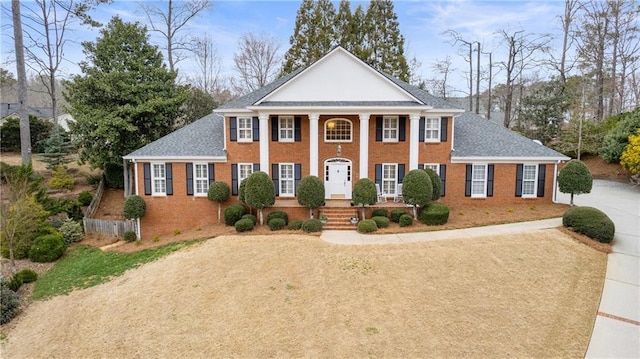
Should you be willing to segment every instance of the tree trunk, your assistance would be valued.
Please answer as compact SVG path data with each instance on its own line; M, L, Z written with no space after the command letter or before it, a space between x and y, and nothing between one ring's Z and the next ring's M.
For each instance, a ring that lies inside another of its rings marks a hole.
M570 199L570 206L573 206L574 204L573 200L574 196L573 192L572 194L571 192Z
M313 209L311 208L309 208L309 215L310 217L308 218L313 219Z
M22 164L29 164L31 161L31 152L29 119L26 112L27 100L27 83L25 63L23 37L20 8L20 4L19 0L12 0L12 16L14 31L14 38L16 57L16 63L18 82L18 98L19 106L18 111L20 119L20 132L21 150Z
M260 225L263 225L264 224L263 217L263 209L261 208L257 210L259 211L259 217Z
M220 224L221 218L221 202L218 202L218 215L217 213L218 224Z
M418 220L417 213L417 207L415 204L412 208L413 212L414 220L418 221L416 220Z
M365 206L362 206L362 218L363 220L366 219L366 213Z

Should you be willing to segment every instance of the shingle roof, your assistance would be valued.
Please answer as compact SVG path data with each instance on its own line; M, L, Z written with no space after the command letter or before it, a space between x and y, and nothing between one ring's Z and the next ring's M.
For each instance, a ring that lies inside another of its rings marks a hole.
M226 157L226 153L224 150L224 119L221 115L215 114L210 114L163 137L125 156L126 159L149 158L170 158L183 157L187 158L202 157Z
M294 77L306 68L301 68L297 70L278 79L277 79L261 88L248 94L224 104L215 109L232 109L243 108L247 106L251 106L264 97Z
M487 120L473 113L466 112L454 118L454 151L451 158L505 157L503 158L547 158L550 160L567 160L569 158L555 151L489 120Z

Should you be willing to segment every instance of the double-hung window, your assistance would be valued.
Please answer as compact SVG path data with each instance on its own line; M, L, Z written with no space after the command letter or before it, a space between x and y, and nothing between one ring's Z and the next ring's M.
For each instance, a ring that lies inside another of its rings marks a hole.
M291 196L291 197L295 196L295 190L294 163L280 163L279 166L279 195L284 197Z
M199 196L205 196L207 195L209 179L208 172L208 163L194 163L194 178L195 190L194 195Z
M294 116L280 116L278 119L278 124L279 142L294 142Z
M399 122L398 116L383 116L383 142L398 142Z
M434 171L439 175L440 175L439 171L440 167L439 164L430 163L426 163L425 165L424 163L424 168L427 169L432 169Z
M382 164L382 191L384 195L392 196L396 194L397 182L397 164L392 164L388 163L386 164Z
M441 118L425 118L425 142L440 142L440 129L441 123L440 125Z
M536 197L537 169L538 165L523 165L523 169L522 176L523 174L522 187L522 197Z
M253 170L253 164L251 163L239 163L237 167L238 169L238 184L240 184L243 180L247 178L252 174Z
M152 163L152 176L151 180L152 186L152 195L166 195L166 169L164 163Z
M239 142L251 142L253 139L252 127L253 121L251 117L238 117L237 122L238 126L237 127L238 135L237 137Z
M486 197L487 179L487 164L475 164L472 166L471 193L471 197Z

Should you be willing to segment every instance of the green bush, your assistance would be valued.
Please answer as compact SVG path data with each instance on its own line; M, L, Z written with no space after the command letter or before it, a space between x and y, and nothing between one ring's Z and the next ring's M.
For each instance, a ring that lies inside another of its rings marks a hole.
M37 272L34 271L30 269L23 269L19 271L14 275L20 277L22 281L22 283L29 283L33 282L37 280L38 276Z
M126 231L124 234L124 240L128 242L132 242L136 240L137 238L137 236L136 232L132 231Z
M389 215L389 213L387 209L376 209L372 211L372 217L388 217Z
M400 227L407 227L412 225L413 223L413 219L410 215L404 214L399 218L399 223Z
M303 231L308 233L315 232L320 232L322 229L322 224L319 219L310 219L303 222L302 227L301 227Z
M51 188L58 189L64 189L71 190L75 187L75 182L71 176L69 175L67 170L64 165L60 164L53 171L53 175L49 183L50 183Z
M387 217L379 216L375 216L371 218L376 224L377 226L377 228L384 228L388 227L390 222L388 218Z
M377 231L378 228L376 222L372 219L366 219L359 222L357 228L358 228L358 232L365 233L369 233Z
M99 184L103 177L102 175L95 174L91 174L86 177L86 181L88 185L90 185L95 189L97 189L99 185Z
M325 201L325 189L324 184L317 176L308 176L303 178L302 178L296 187L296 196L299 204L311 210L324 205Z
M246 214L241 217L241 219L249 218L253 222L254 226L257 224L257 217L255 215L251 214Z
M284 220L285 222L285 226L288 222L288 215L286 212L280 211L276 211L269 213L267 216L267 223L271 221L272 219L276 218L280 218Z
M66 250L67 246L61 234L50 234L36 237L29 251L29 259L34 262L53 262L62 256Z
M82 224L69 218L64 220L58 230L67 244L80 241L83 237L83 228Z
M441 190L441 180L439 176L433 169L429 168L425 168L424 170L430 178L432 186L432 200L437 200L440 198Z
M0 324L5 324L9 322L12 318L16 316L19 310L20 301L18 294L14 291L10 289L9 283L5 278L0 276Z
M109 188L120 189L124 189L124 172L122 164L105 163L104 170L105 182L105 186Z
M246 214L246 210L244 206L240 204L233 204L224 209L224 221L227 226L234 226L236 222L240 220Z
M124 204L124 208L123 212L126 219L132 219L141 218L145 215L146 211L146 207L144 199L138 195L131 195L125 200Z
M282 229L286 227L286 223L285 223L284 219L280 218L272 218L272 219L268 221L268 225L271 231L281 230Z
M76 201L68 200L67 206L65 210L65 212L69 218L70 218L76 221L80 221L83 219L84 215L80 204Z
M615 232L615 224L605 213L595 208L583 206L584 207L574 207L567 210L563 216L563 225L570 228L575 232L583 234L600 242L605 243L610 243L614 236Z
M304 222L304 221L296 219L293 220L288 223L288 229L291 230L299 230L301 229Z
M243 232L252 230L254 228L254 224L252 220L248 218L238 220L235 224L235 228L237 232Z
M406 214L405 210L399 209L395 209L391 211L391 221L397 223L399 223L400 219L401 216Z
M449 216L449 208L445 204L438 202L432 202L426 207L424 207L420 213L420 217L419 218L421 222L427 225L442 225L447 223Z
M82 191L78 196L77 201L83 206L88 206L91 202L93 200L93 196L87 191Z
M21 286L22 286L23 282L22 278L20 276L14 275L11 279L9 283L9 289L10 289L15 292L17 292Z

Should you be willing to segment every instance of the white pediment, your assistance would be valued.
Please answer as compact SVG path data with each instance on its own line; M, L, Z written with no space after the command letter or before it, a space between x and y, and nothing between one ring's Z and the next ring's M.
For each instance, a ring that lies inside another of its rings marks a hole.
M418 100L388 79L339 46L321 59L258 102L273 101L295 102L300 101L353 101L357 102L366 101L416 101Z

